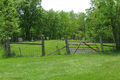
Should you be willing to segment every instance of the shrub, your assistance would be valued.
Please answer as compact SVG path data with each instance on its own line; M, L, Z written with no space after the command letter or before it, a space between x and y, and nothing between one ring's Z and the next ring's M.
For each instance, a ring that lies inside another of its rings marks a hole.
M1 52L2 58L9 58L8 53L8 51L2 48L0 54ZM15 51L13 51L12 50L10 58L11 57L16 57Z

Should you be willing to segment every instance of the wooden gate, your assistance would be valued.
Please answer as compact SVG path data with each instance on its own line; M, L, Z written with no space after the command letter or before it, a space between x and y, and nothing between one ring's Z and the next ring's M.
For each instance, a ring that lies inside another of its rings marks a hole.
M100 52L100 51L97 45L96 44L96 43L91 42L87 42L73 41L68 41L69 45L69 49L71 53L75 54L76 53L91 53Z

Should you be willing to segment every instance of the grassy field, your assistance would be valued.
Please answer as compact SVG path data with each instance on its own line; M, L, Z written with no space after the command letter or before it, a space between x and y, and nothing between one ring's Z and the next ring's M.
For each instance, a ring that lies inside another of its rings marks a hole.
M111 48L107 47L104 47L105 51L104 53L83 54L79 54L63 55L56 55L59 54L65 54L66 52L66 50L64 49L49 56L39 57L36 56L42 56L41 55L41 46L37 45L25 45L15 44L11 44L11 52L16 54L17 55L13 58L7 58L5 59L1 57L1 53L4 51L0 50L0 80L120 80L120 52L113 52L113 53L108 50ZM57 48L56 46L58 46L58 48L65 46L65 41L49 40L51 41L45 41L45 47L46 55L58 49ZM23 57L19 57L20 55L19 47L21 49L21 53ZM100 50L100 43L96 43ZM113 45L110 43L106 43L104 44ZM42 43L40 42L34 42L37 43ZM34 54L35 56L33 56Z
M0 80L120 80L120 53L96 53L94 54L84 54L66 55L54 55L42 57L20 57L14 58L0 59Z

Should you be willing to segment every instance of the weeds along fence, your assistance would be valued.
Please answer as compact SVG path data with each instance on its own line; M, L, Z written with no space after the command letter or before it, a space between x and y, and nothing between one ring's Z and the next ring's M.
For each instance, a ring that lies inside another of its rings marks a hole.
M17 52L17 54L19 53L20 55L24 55L24 56L45 56L45 46L44 46L44 40L43 37L41 37L41 43L30 43L30 42L28 43L28 42L10 42L9 37L7 37L7 49L8 49L8 56L11 56L11 51L13 53L15 52L12 49L14 49L16 53ZM42 51L42 55L40 55L41 54L41 51ZM42 46L38 48L38 46ZM42 50L41 50L41 47L42 47ZM35 52L32 51L35 50ZM13 47L12 45L14 45ZM35 47L37 47L36 49ZM23 49L21 50L21 49ZM13 52L12 51L13 51ZM25 55L26 54L26 55Z
M6 48L4 49L7 50L7 46L6 42L7 44L7 39L1 39L1 47L2 47Z

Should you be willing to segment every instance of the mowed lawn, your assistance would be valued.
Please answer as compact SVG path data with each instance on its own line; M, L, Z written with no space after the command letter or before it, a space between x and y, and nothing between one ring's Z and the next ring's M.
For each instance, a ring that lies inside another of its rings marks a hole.
M116 53L101 53L87 54L61 55L54 55L42 57L20 57L14 58L0 59L0 80L120 80L120 53L118 52Z
M107 47L104 47L105 51L104 53L98 53L80 54L62 55L56 55L59 54L66 54L66 49L60 50L60 52L57 52L49 56L39 57L42 55L41 46L37 45L27 45L15 44L11 44L11 52L13 52L17 55L13 57L15 58L9 58L3 59L5 58L1 58L1 54L0 55L0 80L120 80L120 52L113 52L107 51L111 48ZM45 49L46 55L64 46L65 46L65 41L49 40L47 41L45 41ZM98 46L100 50L100 43L97 43ZM110 43L106 43L104 44L113 45ZM37 43L42 43L40 42L34 42ZM2 51L0 51L0 53L4 52ZM22 57L18 57L21 55L22 55ZM21 53L20 55L20 51L21 49Z

